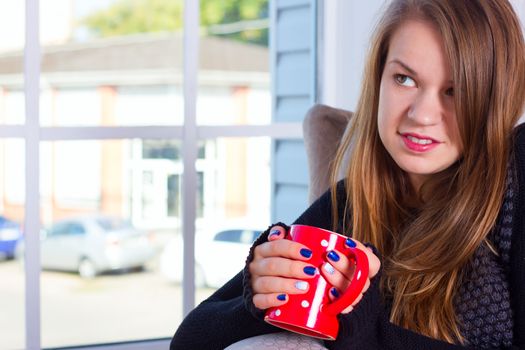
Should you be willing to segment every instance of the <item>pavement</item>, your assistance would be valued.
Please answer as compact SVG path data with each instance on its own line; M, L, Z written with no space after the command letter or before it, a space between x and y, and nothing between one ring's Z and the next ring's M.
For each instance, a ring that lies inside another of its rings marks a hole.
M41 273L41 330L42 347L56 347L163 338L171 337L182 320L182 293L180 285L170 283L157 272L156 262L152 262L144 271L106 274L90 280L85 280L72 273L45 271ZM0 350L24 349L25 339L24 271L19 261L0 261ZM211 294L215 290L206 288L197 290L196 296L197 304Z

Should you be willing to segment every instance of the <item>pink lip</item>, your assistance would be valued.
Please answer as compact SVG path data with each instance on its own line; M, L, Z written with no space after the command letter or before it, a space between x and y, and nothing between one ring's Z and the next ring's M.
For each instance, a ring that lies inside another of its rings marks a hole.
M399 133L402 138L407 148L412 151L421 153L429 151L433 149L438 146L440 142L432 138L425 136L413 133ZM423 144L416 143L412 141L407 137L410 136L420 139L430 140L433 141L429 144L421 145Z

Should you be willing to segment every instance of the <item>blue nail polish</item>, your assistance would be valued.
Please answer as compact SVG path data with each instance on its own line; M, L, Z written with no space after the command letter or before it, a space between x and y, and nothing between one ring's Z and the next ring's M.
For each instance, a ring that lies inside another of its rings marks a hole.
M279 294L277 297L277 299L281 301L285 301L286 299L286 294Z
M280 234L280 231L278 230L272 230L269 235L270 236L276 236Z
M331 251L327 254L327 257L331 260L335 262L339 261L340 259L339 255L334 251L333 250Z
M315 275L316 271L316 268L312 266L305 266L303 270L305 274L312 276Z
M312 255L312 251L308 249L304 248L300 250L300 254L304 257L306 258L310 258Z
M339 296L339 293L335 287L334 287L330 289L330 293L336 298L340 297Z
M353 248L357 247L356 246L356 244L352 239L348 238L345 243L348 247Z

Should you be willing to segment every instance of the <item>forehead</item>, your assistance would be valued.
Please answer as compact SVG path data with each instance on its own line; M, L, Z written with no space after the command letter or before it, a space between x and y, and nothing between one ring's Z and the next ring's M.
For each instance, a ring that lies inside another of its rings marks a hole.
M396 59L401 61L413 68L419 73L440 73L449 79L451 75L450 65L444 47L443 39L432 23L419 20L408 20L403 23L394 31L389 44L387 62Z

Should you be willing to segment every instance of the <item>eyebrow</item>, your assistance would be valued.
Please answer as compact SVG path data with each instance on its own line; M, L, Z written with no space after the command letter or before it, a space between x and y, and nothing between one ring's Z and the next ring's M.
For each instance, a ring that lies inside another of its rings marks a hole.
M394 59L390 61L389 60L388 64L395 63L396 63L401 66L407 71L415 77L417 76L417 72L411 68L403 62L398 59Z

